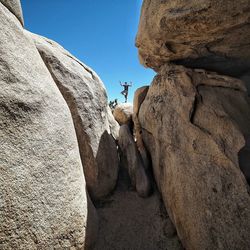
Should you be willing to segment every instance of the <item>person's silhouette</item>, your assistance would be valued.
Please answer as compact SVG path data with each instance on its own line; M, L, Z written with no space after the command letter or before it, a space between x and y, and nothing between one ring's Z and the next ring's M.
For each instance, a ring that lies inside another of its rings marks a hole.
M123 96L124 94L125 99L125 103L127 103L128 94L129 88L130 87L132 86L132 82L131 81L129 85L127 82L122 83L121 81L120 84L120 85L124 87L124 89L121 93Z

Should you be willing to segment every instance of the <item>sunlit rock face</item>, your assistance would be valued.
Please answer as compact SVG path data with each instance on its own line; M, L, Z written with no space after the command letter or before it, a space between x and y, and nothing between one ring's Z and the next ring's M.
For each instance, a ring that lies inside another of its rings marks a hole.
M116 121L121 125L122 125L126 124L131 126L132 122L133 106L132 104L128 103L119 103L115 108L113 112L113 115Z
M16 16L19 21L20 21L22 25L24 24L22 10L20 0L0 0L0 4L1 2L12 14Z
M240 80L200 70L187 69L181 66L165 65L155 78L139 111L139 119L141 126L143 140L151 155L155 178L168 212L176 227L179 236L186 249L248 249L250 244L250 199L247 182L238 164L238 152L245 146L245 140L250 134L250 114L249 101L244 85Z
M247 162L250 158L249 149L250 121L250 103L247 91L249 80L250 50L249 35L250 2L245 0L237 2L231 0L221 1L188 1L180 0L176 1L144 0L136 42L141 62L144 66L150 67L158 72L147 92L138 112L136 120L137 135L140 144L151 154L154 176L168 212L176 228L184 247L189 250L197 249L248 249L250 244L250 211L249 180L250 166Z
M0 2L0 118L0 249L83 249L88 243L87 239L88 229L96 219L94 209L88 201L86 196L85 181L74 126L69 109L50 73L41 58L32 40L26 36L19 20Z
M230 0L221 1L213 0L188 1L184 0L169 1L157 0L144 0L136 43L139 52L141 63L146 66L159 71L160 66L169 61L179 64L194 68L201 68L218 72L226 75L237 76L244 74L245 71L249 71L250 61L250 46L249 42L250 38L250 26L249 22L250 14L250 0L242 0L238 1Z
M55 42L37 35L28 33L34 40L38 50L43 60L67 103L70 109L74 123L81 155L87 187L93 199L99 199L109 194L114 188L116 184L118 173L118 154L114 137L118 130L118 125L110 114L105 87L95 72L77 59ZM114 136L111 135L114 131Z

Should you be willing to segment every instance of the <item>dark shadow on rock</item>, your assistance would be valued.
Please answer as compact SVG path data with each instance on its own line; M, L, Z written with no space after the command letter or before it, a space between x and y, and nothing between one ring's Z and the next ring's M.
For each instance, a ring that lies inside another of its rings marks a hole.
M142 197L147 197L151 194L152 188L149 177L147 175L144 164L143 160L135 142L134 137L129 126L124 124L120 128L119 134L119 138L118 142L120 151L121 160L123 167L127 169L131 181L132 187L136 189L137 193Z
M215 55L208 55L197 59L191 58L173 61L173 63L178 65L182 65L189 68L195 68L204 69L208 71L211 71L216 72L223 75L226 75L234 77L239 77L249 71L250 64L250 60L246 60L231 58Z
M111 169L114 165L114 161L118 161L115 164L119 166L118 149L115 140L112 135L105 130L100 139L98 150L95 158L97 162L99 171L97 180L101 179L104 177L108 179L114 173L114 169ZM99 226L99 220L96 208L100 208L106 205L105 199L111 196L118 182L115 182L109 193L104 197L100 199L91 199L88 194L88 191L86 191L88 201L87 222L86 232L85 239L85 249L90 250L95 247L96 239L98 238ZM107 152L117 152L116 157L114 153L108 155ZM117 180L118 178L118 174L119 168L115 172ZM106 164L108 164L110 171L107 171L107 167ZM110 185L108 182L107 184L109 187ZM106 152L106 154L103 153Z
M95 245L96 240L98 236L99 225L99 221L98 216L96 209L93 204L91 200L87 191L86 189L87 205L87 218L85 240L85 245L84 249L89 250L93 249L93 248Z
M96 156L96 160L98 167L98 175L97 180L98 182L96 186L98 186L100 182L101 184L102 182L102 188L105 188L105 190L108 190L107 195L109 195L114 189L116 185L118 176L119 166L119 161L116 142L112 135L110 134L105 130L100 139L99 144L98 150ZM107 180L104 183L103 179Z
M250 186L250 137L246 137L246 142L244 147L240 150L238 154L239 166L246 179L246 180Z

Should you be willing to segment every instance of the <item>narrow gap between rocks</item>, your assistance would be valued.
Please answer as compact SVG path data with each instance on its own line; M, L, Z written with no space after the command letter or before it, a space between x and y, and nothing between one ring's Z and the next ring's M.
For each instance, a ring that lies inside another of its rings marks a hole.
M143 157L139 151L139 148L135 141L134 137L137 129L133 130L134 126L132 119L126 124L121 125L119 133L118 148L120 159L119 173L116 187L112 194L100 201L95 202L95 206L99 217L99 229L97 241L93 249L96 250L111 249L117 250L121 249L148 250L179 250L183 249L181 244L178 238L176 230L169 217L164 206L161 196L157 189L152 172L151 161L148 157L149 166L145 167L145 161L143 165Z

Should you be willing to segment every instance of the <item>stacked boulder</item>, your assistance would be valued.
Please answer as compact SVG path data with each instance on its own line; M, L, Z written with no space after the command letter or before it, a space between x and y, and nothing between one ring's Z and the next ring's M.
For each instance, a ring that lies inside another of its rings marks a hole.
M114 117L120 125L118 143L120 151L120 155L122 168L127 169L130 180L132 186L137 192L141 197L146 197L150 195L152 188L148 170L149 166L149 161L145 161L145 155L141 154L140 149L136 141L136 137L134 136L135 132L135 128L134 111L133 105L129 103L124 103L122 104L118 104L115 108L113 112Z
M140 60L143 64L156 70L157 74L147 92L144 101L140 101L137 94L134 99L141 105L138 114L138 125L142 140L152 159L154 176L168 212L176 228L183 245L187 250L212 249L249 249L250 243L250 204L249 187L246 180L249 172L248 153L250 130L250 102L245 84L240 79L249 79L243 76L248 75L250 55L250 23L250 1L243 0L239 3L232 0L220 2L214 0L204 1L157 1L144 0L136 44L139 49Z
M119 103L115 108L113 111L113 115L116 120L119 124L120 125L126 124L130 126L132 126L132 119L133 109L133 105L129 103Z

